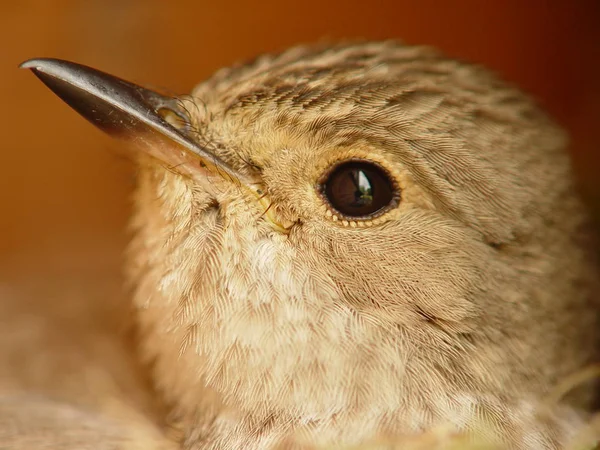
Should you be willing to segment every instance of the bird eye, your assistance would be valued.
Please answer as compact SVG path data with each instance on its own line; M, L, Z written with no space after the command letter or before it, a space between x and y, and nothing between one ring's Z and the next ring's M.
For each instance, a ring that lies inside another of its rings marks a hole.
M367 161L355 160L350 160L337 165L325 175L318 188L321 194L334 210L349 218L367 219L378 216L395 205L399 199L399 193L394 182L388 172L378 165Z

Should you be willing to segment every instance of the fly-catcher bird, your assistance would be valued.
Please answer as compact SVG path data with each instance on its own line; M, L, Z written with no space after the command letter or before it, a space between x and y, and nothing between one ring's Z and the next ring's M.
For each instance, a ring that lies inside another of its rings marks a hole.
M589 253L588 217L574 190L564 134L528 97L481 68L449 59L434 50L391 42L364 42L329 46L299 47L219 72L187 96L168 97L84 66L54 59L34 59L23 64L73 108L105 132L128 140L139 168L128 273L136 289L132 299L139 335L139 352L165 410L164 419L176 449L340 448L365 444L381 436L413 446L415 437L446 430L516 449L565 449L579 434L593 403L593 386L582 387L560 405L545 402L559 383L597 360L598 308L591 294L596 275ZM55 433L83 426L74 419ZM95 443L103 443L101 425Z

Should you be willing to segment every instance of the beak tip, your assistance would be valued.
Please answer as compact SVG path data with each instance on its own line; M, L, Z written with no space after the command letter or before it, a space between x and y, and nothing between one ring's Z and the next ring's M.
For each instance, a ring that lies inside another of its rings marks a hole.
M61 61L51 58L33 58L25 61L20 64L17 68L24 69L29 69L33 71L33 72L52 73L58 70L61 65Z
M40 65L41 59L35 58L34 59L30 59L23 62L18 66L18 68L23 69L29 69L36 70Z

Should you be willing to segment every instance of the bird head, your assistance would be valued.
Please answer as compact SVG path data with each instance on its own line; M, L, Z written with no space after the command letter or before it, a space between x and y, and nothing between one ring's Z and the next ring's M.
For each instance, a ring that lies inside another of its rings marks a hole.
M323 441L357 442L376 431L411 432L449 421L462 428L470 416L495 415L504 400L544 396L556 381L591 360L594 328L587 287L591 280L580 235L586 216L573 190L564 133L525 95L480 67L451 60L428 48L383 42L299 48L220 71L185 97L168 98L86 67L53 60L34 60L25 65L94 124L135 144L134 157L139 168L128 272L136 290L133 297L140 328L142 354L152 365L155 384L178 418L190 424L206 415L281 434L299 428Z

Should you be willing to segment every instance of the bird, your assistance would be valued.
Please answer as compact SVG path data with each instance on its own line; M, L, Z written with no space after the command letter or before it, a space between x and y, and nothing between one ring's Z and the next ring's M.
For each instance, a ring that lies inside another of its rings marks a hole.
M597 269L591 254L594 238L587 211L576 190L565 132L531 97L482 66L454 59L435 49L393 40L305 44L221 69L186 95L171 97L80 64L48 58L33 59L22 64L90 122L111 135L124 140L137 169L131 241L125 270L132 288L131 302L138 338L137 351L163 410L165 440L178 449L262 449L357 448L380 436L406 440L442 429L518 449L563 449L575 439L593 408L598 385L589 382L553 406L544 401L561 381L598 361Z

